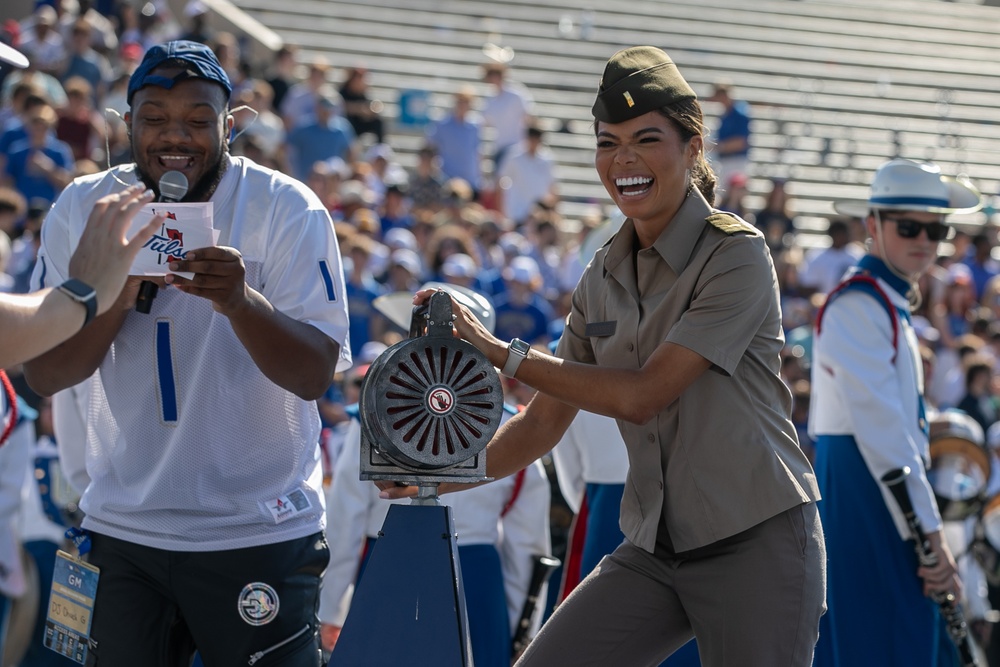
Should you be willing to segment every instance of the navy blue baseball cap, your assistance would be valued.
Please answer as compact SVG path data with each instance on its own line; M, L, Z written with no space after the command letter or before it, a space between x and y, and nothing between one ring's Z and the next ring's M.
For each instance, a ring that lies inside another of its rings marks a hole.
M139 65L130 77L127 93L127 101L129 106L136 91L148 85L155 85L169 90L178 82L190 79L201 79L214 82L222 86L229 97L232 93L232 83L214 53L208 46L197 42L182 40L176 40L150 48ZM181 66L184 70L171 78L153 73L155 69L166 64Z

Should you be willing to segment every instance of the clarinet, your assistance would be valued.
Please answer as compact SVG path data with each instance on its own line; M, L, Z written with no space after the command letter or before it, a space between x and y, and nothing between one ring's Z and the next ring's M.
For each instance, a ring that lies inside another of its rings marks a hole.
M557 559L549 556L537 555L533 557L533 567L526 599L511 644L512 656L516 659L529 643L528 633L531 626L531 622L538 604L538 600L542 587L552 573L562 563Z
M919 563L923 566L932 568L938 564L937 556L933 551L913 508L911 498L904 482L911 471L908 466L886 472L881 481L888 487L905 518L915 542L915 548ZM951 592L933 592L930 597L939 607L941 613L946 621L950 638L958 649L963 667L978 667L973 645L973 640L959 602Z

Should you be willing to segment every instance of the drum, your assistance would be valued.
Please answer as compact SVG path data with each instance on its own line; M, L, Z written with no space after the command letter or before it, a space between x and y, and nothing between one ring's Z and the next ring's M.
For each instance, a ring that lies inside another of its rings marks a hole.
M976 421L964 413L956 411L944 411L930 424L930 450L931 466L927 476L935 494L942 519L948 521L962 520L980 511L986 500L985 494L991 471L990 457L984 446L983 430Z
M996 494L985 504L977 530L976 540L973 546L973 553L980 564L989 582L995 586L1000 586L1000 494Z

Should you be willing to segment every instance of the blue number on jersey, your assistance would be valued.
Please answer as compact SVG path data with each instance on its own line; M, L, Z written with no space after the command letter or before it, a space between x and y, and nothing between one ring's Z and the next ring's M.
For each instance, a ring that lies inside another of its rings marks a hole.
M176 423L178 418L178 411L173 359L170 336L170 322L166 320L160 320L156 322L155 343L157 375L161 405L161 418L166 423Z
M337 298L333 276L326 260L319 260L320 270L325 287L328 301L332 302L336 302Z

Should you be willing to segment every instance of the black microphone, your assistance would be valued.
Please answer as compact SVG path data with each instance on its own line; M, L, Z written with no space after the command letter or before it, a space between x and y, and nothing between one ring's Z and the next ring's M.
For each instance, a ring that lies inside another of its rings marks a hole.
M159 202L178 202L186 195L189 187L188 180L182 172L172 170L163 174L158 184L160 193ZM140 285L135 307L137 312L147 314L151 311L152 302L158 291L158 285L152 281L144 280Z

